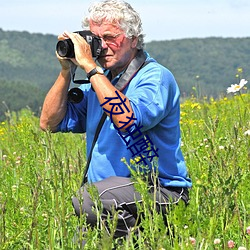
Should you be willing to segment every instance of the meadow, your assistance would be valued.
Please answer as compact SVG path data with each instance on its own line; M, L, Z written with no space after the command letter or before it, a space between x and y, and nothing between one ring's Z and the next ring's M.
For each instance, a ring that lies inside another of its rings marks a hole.
M139 234L131 233L125 240L113 241L112 234L115 227L115 222L108 221L111 231L111 236L103 229L101 222L98 230L89 228L86 234L87 242L86 249L140 249L166 250L175 249L250 249L250 100L250 94L237 92L215 100L211 98L191 98L186 100L181 105L182 148L193 183L193 187L190 191L190 203L186 208L181 204L170 209L167 218L169 225L164 225L162 215L157 214L154 209L154 203L147 195L146 185L137 173L133 173L140 183L137 187L144 197L144 203L138 208L144 215ZM12 250L29 249L81 249L76 238L82 237L77 232L76 228L85 224L84 217L79 221L75 216L71 202L71 198L80 187L85 164L85 139L83 134L51 134L40 131L38 117L34 116L31 110L25 109L17 113L7 112L5 121L0 123L0 249ZM96 198L97 207L101 206Z

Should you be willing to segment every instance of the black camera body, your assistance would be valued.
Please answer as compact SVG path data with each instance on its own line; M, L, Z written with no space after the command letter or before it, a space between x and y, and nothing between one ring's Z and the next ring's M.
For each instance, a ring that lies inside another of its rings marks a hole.
M80 34L87 42L90 45L92 54L93 57L97 58L100 54L102 50L102 44L101 39L94 35L91 31L87 30L83 30L85 31L79 31L73 32ZM71 40L72 39L66 39L64 40L59 40L56 46L56 50L59 56L64 57L71 58L75 58L74 45Z

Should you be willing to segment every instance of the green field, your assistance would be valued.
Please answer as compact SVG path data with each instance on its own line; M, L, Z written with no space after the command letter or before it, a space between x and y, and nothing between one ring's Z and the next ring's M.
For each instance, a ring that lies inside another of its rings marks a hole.
M144 214L141 224L143 229L137 236L132 232L116 249L151 249L155 250L182 249L229 249L228 244L234 242L234 250L243 247L250 250L250 119L250 95L237 92L236 95L228 94L227 98L222 98L218 100L190 98L181 104L181 123L183 144L182 148L193 183L193 187L190 192L191 202L186 208L181 205L172 208L167 216L169 227L163 224L161 215L156 214L153 203L147 196L146 188L143 182L137 189L143 194L144 202L139 208ZM6 120L0 124L0 249L81 249L74 238L77 226L85 225L84 216L79 222L75 216L71 203L71 198L76 192L80 185L85 164L85 142L84 135L76 134L55 134L45 133L39 130L39 119L33 115L30 110L26 109L18 113L6 113ZM116 225L108 220L111 230L111 235L107 234L100 223L100 229L90 229L87 233L87 244L85 249L112 249L116 243L112 238L112 230ZM136 174L134 178L141 179Z

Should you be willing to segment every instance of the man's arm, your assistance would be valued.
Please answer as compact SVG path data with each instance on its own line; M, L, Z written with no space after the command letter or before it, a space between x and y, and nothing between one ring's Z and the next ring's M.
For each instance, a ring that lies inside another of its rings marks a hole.
M44 102L40 119L40 128L43 130L49 130L53 132L55 132L58 125L61 122L65 115L67 107L67 98L70 81L70 73L69 69L62 69L57 79L45 98Z

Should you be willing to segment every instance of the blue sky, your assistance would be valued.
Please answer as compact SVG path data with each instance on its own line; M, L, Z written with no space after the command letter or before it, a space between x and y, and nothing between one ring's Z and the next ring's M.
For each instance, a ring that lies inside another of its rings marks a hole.
M209 37L213 36L220 37L250 37L250 0L127 0L140 14L142 19L146 42L154 40L167 40L187 38ZM1 0L0 5L0 27L4 30L8 30L27 31L33 33L53 34L57 35L61 33L65 30L74 31L80 29L82 17L87 13L88 5L94 1L80 0L11 0L5 1Z

